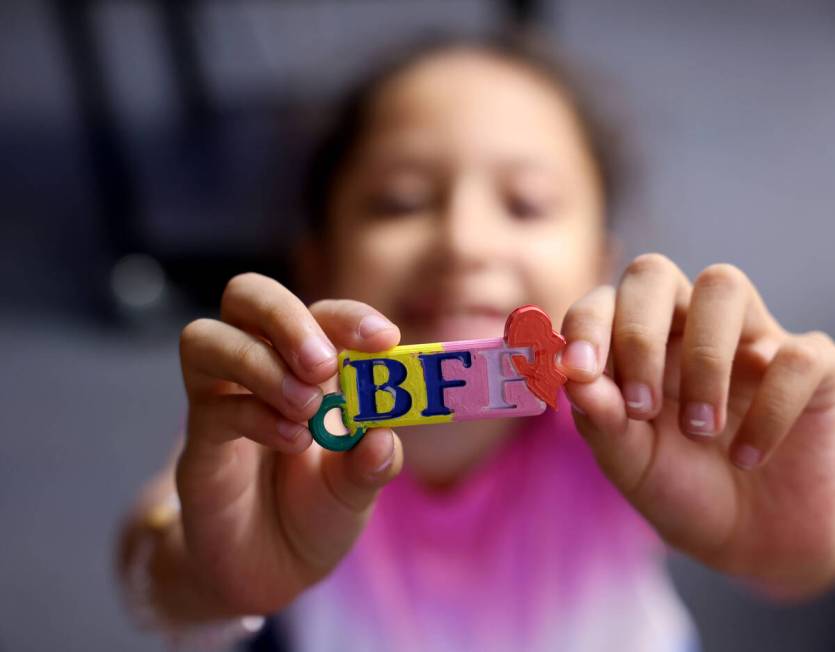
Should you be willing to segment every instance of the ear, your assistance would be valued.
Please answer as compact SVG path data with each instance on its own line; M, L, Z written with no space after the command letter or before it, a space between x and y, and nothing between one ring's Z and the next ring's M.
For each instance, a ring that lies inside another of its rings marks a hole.
M293 265L297 280L297 286L303 300L309 304L326 295L327 259L321 240L308 234L303 236L295 248Z

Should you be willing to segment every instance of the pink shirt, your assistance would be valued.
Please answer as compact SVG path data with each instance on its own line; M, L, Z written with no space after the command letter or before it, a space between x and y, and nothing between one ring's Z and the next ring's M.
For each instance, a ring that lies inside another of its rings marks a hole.
M353 550L333 574L300 597L289 611L291 649L305 651L345 650L362 651L561 650L677 651L695 649L696 634L663 569L663 547L649 528L601 474L587 446L575 430L566 398L560 395L560 412L518 419L518 431L500 449L451 491L433 492L417 482L407 469L383 491L368 525Z

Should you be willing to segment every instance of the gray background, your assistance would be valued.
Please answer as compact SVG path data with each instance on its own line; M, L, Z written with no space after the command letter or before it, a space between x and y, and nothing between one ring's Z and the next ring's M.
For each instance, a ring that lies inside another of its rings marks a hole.
M0 149L0 291L0 362L0 650L160 650L157 640L133 631L119 608L110 569L112 539L120 516L144 478L163 460L185 413L176 352L177 329L198 310L169 291L167 308L113 323L88 317L85 287L101 282L75 261L100 257L101 239L89 196L62 58L43 3L19 1L0 4L0 129L5 143ZM567 50L594 64L606 81L605 90L636 143L642 184L621 227L628 255L654 250L665 252L691 275L716 260L736 263L752 277L776 316L791 330L822 329L835 334L831 253L835 230L835 4L823 1L692 2L573 0L550 12ZM422 23L478 27L493 19L477 2L387 3L369 1L352 4L249 3L246 15L219 2L201 18L216 91L223 101L249 96L270 83L304 85L317 75L334 84L357 67L371 35L393 39ZM705 650L835 650L835 596L797 607L771 605L684 559L674 557L671 564L676 580L699 625ZM111 3L101 15L112 43L111 80L132 124L157 124L178 111L152 57L131 57L132 48L146 48L151 18L133 3ZM48 135L45 146L26 148L16 135ZM257 47L260 67L247 57ZM356 56L344 56L346 38ZM162 214L151 230L172 216Z

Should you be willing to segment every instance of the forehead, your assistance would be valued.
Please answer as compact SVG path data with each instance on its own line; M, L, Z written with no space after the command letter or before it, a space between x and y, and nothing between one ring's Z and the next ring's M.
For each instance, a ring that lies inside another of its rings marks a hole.
M581 134L574 111L557 86L520 64L484 52L461 50L430 55L389 80L380 90L371 109L372 132L370 145L399 144L413 148L465 150L479 154L509 156L538 156L544 159L569 159L585 155Z

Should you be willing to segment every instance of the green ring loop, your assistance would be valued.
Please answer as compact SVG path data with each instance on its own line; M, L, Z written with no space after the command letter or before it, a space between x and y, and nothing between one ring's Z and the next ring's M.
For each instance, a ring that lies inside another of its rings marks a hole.
M341 409L346 403L344 395L337 393L330 393L324 396L320 408L308 422L309 429L315 441L324 448L335 451L346 451L351 449L361 440L365 433L365 428L359 427L352 433L345 435L334 435L327 430L324 421L326 413L336 407Z

